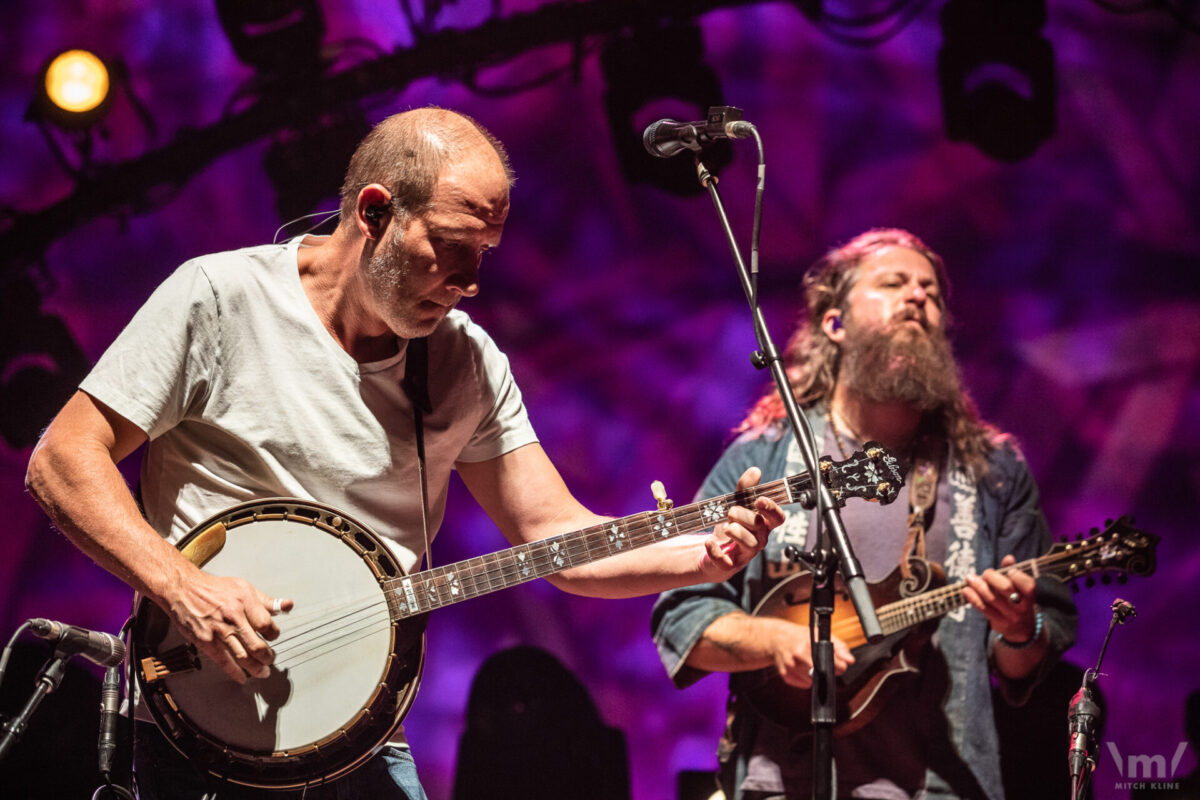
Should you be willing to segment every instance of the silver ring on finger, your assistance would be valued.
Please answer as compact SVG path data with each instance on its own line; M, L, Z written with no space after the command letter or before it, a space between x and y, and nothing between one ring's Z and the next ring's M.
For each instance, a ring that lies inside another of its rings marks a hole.
M272 609L272 614L277 614L281 613L282 609L282 601L279 597L273 600Z
M1008 595L1008 598L1012 604L1019 604L1021 600L1021 597L1019 593L1014 591Z

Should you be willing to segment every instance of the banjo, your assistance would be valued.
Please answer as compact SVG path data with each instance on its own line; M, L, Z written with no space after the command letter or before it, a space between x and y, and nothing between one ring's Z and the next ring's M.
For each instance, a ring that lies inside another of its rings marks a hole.
M751 507L759 496L784 504L809 502L815 493L808 472L677 508L663 499L657 509L413 574L405 574L383 540L345 514L322 504L296 499L268 499L238 504L199 525L180 542L181 553L211 574L245 578L269 595L294 599L294 611L275 618L281 634L271 643L276 655L269 676L236 683L184 638L159 607L143 597L137 604L132 637L133 665L143 700L164 736L197 767L223 780L266 789L287 789L315 785L340 777L363 763L400 723L414 700L424 661L424 624L429 611L686 533L709 529L724 518L730 506ZM823 457L820 468L836 500L857 497L888 503L896 497L903 482L900 462L883 448L872 442L840 464Z

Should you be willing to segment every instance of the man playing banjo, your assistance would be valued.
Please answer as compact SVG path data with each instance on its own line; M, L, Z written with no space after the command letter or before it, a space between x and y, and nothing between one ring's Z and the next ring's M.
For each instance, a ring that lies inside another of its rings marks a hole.
M503 146L471 119L448 110L428 108L391 116L369 133L352 158L341 194L340 223L333 234L206 256L185 263L156 290L50 425L30 459L27 486L57 526L84 552L161 609L181 636L238 686L271 676L278 615L306 611L286 593L268 594L245 579L205 572L174 547L189 531L228 507L266 497L302 498L340 509L383 538L404 573L414 570L442 519L451 468L514 546L605 522L573 498L536 439L504 354L455 304L477 293L480 257L498 245L509 208L510 167ZM561 572L551 580L567 592L622 598L727 578L751 561L783 514L776 503L763 497L750 508L733 507L704 539L674 538ZM221 783L189 764L148 724L138 724L135 760L141 797L257 796L259 790ZM411 757L399 731L373 757L332 784L341 796L424 798ZM412 341L423 338L431 406L421 422L400 384L411 366ZM138 507L115 465L146 442ZM748 469L738 488L756 485L760 472Z

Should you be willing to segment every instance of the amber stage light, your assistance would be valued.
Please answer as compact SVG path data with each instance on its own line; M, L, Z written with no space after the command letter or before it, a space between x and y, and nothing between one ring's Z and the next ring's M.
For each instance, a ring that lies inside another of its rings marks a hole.
M105 113L109 97L110 81L109 72L103 61L95 55L85 50L74 49L63 52L53 58L46 67L41 87L44 97L43 110L59 125L90 125Z

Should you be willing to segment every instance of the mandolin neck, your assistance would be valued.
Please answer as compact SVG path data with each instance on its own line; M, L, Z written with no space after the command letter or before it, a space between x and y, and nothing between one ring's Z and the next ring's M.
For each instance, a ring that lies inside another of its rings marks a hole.
M965 584L960 581L893 602L876 610L883 633L888 636L927 621L936 619L951 613L967 604L963 592ZM1019 571L1036 578L1051 555L1037 559L1032 559L998 569L1003 574Z

